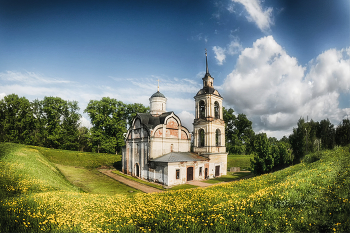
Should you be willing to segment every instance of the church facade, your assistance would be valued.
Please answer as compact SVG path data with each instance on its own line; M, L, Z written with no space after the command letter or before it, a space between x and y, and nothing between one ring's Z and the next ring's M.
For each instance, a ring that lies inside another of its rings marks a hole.
M207 56L206 58L206 73L203 79L203 88L199 90L195 97L195 114L193 134L193 147L191 152L191 145L192 135L187 128L182 125L179 117L172 111L166 112L166 105L167 99L159 90L150 97L150 113L139 113L134 119L125 137L125 141L126 145L123 149L122 160L122 171L127 174L151 181L160 183L167 186L171 186L185 183L192 180L202 180L227 174L227 156L225 144L225 124L223 120L222 103L223 99L217 90L214 89L213 84L214 79L210 74L208 69Z

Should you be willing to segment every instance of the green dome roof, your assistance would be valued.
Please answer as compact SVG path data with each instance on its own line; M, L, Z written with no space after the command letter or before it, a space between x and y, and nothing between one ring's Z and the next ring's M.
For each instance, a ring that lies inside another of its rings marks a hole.
M151 98L155 97L159 97L166 98L163 94L158 91L152 95Z

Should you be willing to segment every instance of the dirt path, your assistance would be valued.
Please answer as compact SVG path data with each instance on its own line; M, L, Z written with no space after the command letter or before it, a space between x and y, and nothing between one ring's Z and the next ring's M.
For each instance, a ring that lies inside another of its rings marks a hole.
M118 181L136 189L138 189L146 193L163 192L163 191L146 185L130 180L116 174L111 171L113 170L107 169L98 169L100 172Z
M98 169L100 172L118 181L136 189L138 189L145 193L164 192L164 191L145 185L131 180L118 175L112 172L114 170L108 169ZM190 181L186 183L188 184L195 185L195 186L202 187L207 187L213 185L215 185L214 184L202 182L200 181ZM242 177L236 180L230 181L229 182L237 181L250 178L254 176L255 175L251 174L250 175ZM219 183L214 183L217 184L224 183L226 182L221 182Z

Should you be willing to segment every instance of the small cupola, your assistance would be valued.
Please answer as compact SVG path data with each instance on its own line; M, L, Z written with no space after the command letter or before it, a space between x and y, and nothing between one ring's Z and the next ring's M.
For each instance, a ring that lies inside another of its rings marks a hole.
M157 92L152 95L149 100L150 102L150 114L153 116L158 116L165 112L166 112L166 104L167 100L165 96L161 93L159 91L159 79L158 82L158 88Z

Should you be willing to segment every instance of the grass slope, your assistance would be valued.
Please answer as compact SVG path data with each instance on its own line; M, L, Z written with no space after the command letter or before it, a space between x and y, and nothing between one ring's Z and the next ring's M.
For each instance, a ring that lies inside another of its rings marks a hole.
M231 167L240 167L242 171L243 170L249 170L250 166L250 159L253 159L253 156L251 155L235 155L229 154L227 160L227 168L229 171Z
M60 232L111 232L115 231L130 232L138 231L167 232L248 232L295 231L299 232L312 231L350 231L350 224L349 220L350 208L349 196L350 190L350 157L349 146L329 151L325 151L314 157L319 160L315 162L302 163L277 172L235 182L220 184L205 188L190 189L150 194L137 194L132 198L121 195L112 196L95 194L88 194L76 191L65 182L61 189L47 187L45 192L19 193L13 193L7 192L8 196L0 202L1 210L4 215L1 219L0 231L35 232L45 231ZM18 146L17 151L13 152L7 150L1 158L1 169L11 166L17 160L6 160L10 163L2 163L9 154L31 153L27 148ZM13 144L2 144L0 150ZM59 173L55 173L59 181L62 177ZM38 161L37 165L46 166ZM6 185L16 185L10 182ZM19 173L13 169L12 172Z
M132 196L137 193L142 193L141 191L128 186L113 179L101 173L96 169L90 169L79 167L69 166L57 164L56 165L66 178L73 184L88 193L95 194L105 194L109 195L122 194Z
M98 153L84 152L64 150L51 149L42 147L31 147L37 150L42 154L49 160L55 164L59 164L63 165L70 166L82 167L91 169L96 168L103 166L113 166L114 163L121 160L121 155Z
M0 178L0 197L2 198L12 196L16 196L36 192L57 191L55 190L66 191L80 191L78 189L69 183L56 167L38 152L38 150L12 143L0 143L0 165L1 171Z

